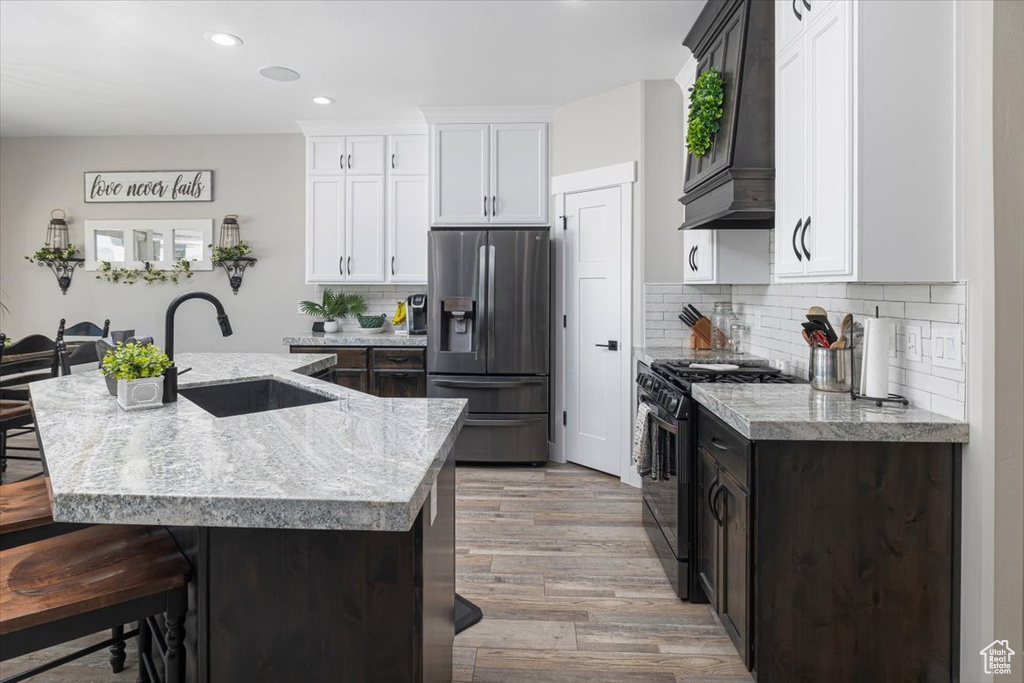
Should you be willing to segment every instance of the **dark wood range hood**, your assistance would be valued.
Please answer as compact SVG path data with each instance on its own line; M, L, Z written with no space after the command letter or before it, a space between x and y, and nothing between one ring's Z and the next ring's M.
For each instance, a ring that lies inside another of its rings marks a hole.
M709 0L682 43L692 51L697 63L697 75L713 67L723 73L724 82L723 115L711 148L703 158L688 154L683 196L679 200L685 207L685 219L680 229L770 229L774 227L774 3L760 0Z

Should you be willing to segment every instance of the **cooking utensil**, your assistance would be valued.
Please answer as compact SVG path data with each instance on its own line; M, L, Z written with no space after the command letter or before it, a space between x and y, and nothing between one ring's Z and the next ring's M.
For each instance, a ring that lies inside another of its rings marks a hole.
M825 332L831 343L839 338L838 337L828 318L827 310L819 306L813 306L809 308L806 316L809 321L823 323Z
M843 318L840 325L839 338L844 342L844 346L842 348L848 347L852 348L853 336L853 315L848 313Z
M802 336L804 340L809 346L813 346L814 342L810 336L810 335L805 328L802 332Z
M824 348L829 348L831 344L825 332L821 330L816 330L811 336L815 341L817 346Z

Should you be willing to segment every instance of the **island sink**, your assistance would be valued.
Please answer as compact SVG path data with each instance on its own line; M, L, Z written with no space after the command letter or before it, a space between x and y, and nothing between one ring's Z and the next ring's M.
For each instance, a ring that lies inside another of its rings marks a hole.
M328 402L336 399L275 379L258 379L179 389L179 394L184 396L204 410L217 417L226 417Z

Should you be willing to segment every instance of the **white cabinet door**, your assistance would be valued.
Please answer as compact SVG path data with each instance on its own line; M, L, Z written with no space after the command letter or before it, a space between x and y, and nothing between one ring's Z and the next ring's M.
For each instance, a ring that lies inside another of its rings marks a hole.
M380 135L346 136L346 157L345 166L348 174L369 175L382 175L384 171L384 149L385 137Z
M852 6L844 1L825 7L805 34L805 49L809 67L806 80L809 103L807 109L807 130L809 135L806 164L809 176L804 223L798 245L805 259L805 270L808 275L852 275L852 128ZM815 5L816 11L825 3Z
M344 269L345 239L345 203L346 193L345 178L339 175L333 176L314 177L307 180L306 273L306 280L311 283L326 282L341 282L345 280Z
M548 224L548 180L547 123L501 123L490 125L490 154L491 222L506 224Z
M684 236L684 245L685 257L683 282L688 283L716 283L716 249L715 230L686 230Z
M307 138L307 171L309 175L336 175L344 172L345 137L327 137L319 136Z
M433 157L431 203L432 225L459 225L488 223L490 215L489 151L489 126L485 124L436 124L433 133Z
M389 172L394 175L425 175L428 171L428 136L423 134L403 134L389 136L388 165Z
M387 218L389 226L389 257L387 265L389 281L397 283L427 283L427 245L429 228L428 211L428 182L426 176L398 176L389 177Z
M347 281L368 282L384 282L383 262L384 258L384 176L349 176L345 179L346 198L346 235L348 248L345 257L345 273Z
M806 186L808 179L806 152L807 133L804 124L806 117L805 74L805 55L802 44L798 43L791 49L777 56L776 63L776 127L775 150L776 165L775 192L776 200L775 223L775 275L780 278L804 276L805 261L800 242L806 216Z
M801 35L809 19L810 0L776 0L775 24L776 28L776 54L790 47Z

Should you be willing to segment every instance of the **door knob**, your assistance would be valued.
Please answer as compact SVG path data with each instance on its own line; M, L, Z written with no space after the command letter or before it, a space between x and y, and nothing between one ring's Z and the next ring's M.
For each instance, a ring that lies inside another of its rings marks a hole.
M595 346L609 349L611 351L618 351L618 342L614 340L609 340L607 344L595 344Z

